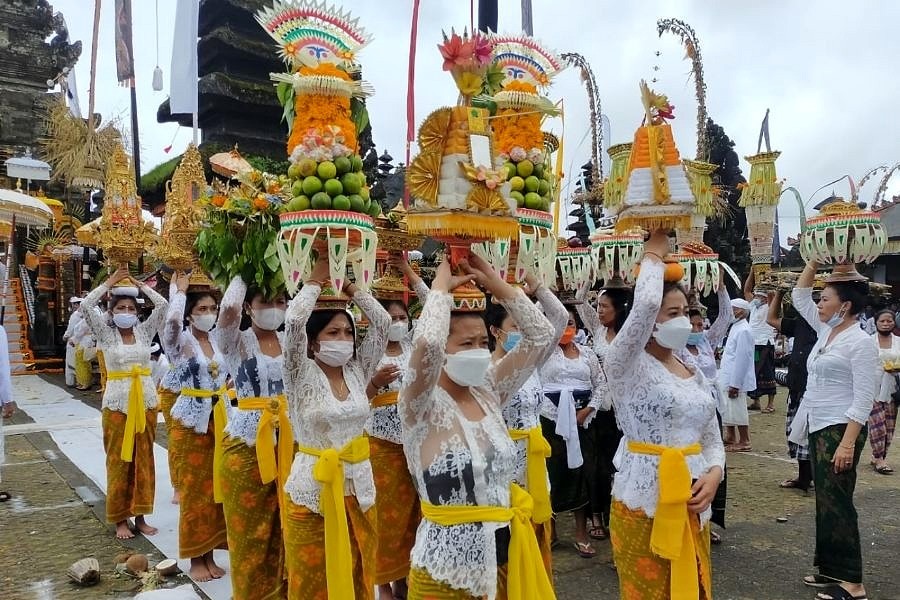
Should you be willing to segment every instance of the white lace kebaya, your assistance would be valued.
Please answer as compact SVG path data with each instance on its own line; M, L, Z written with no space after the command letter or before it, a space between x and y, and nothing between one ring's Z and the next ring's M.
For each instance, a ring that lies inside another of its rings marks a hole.
M171 410L172 417L199 434L207 433L210 417L212 413L212 396L200 398L180 394L180 389L190 389L216 391L221 389L225 384L228 374L224 358L211 337L210 340L214 353L212 358L208 357L189 327L183 326L186 303L186 294L178 290L174 280L170 286L170 302L161 337L163 349L170 362L170 373L165 382L179 394ZM230 403L227 398L218 398L222 401L230 408Z
M82 302L82 310L85 320L96 340L97 349L102 351L108 373L129 372L135 365L151 370L150 347L165 318L168 303L165 298L146 285L141 285L140 289L154 305L153 311L147 319L133 326L134 344L125 344L118 328L106 321L106 313L97 310L97 305L101 297L109 291L107 284L101 284L87 295ZM129 397L132 380L129 376L121 378L108 378L102 400L102 408L127 414ZM140 375L142 385L145 408L157 408L158 400L152 375Z
M658 360L644 350L650 339L662 300L664 266L660 261L645 258L642 262L634 294L633 306L625 323L608 350L605 369L619 426L625 434L617 456L618 463L612 491L613 498L624 503L630 510L643 510L650 519L655 515L659 495L658 480L658 456L634 453L628 450L627 441L645 442L678 449L698 442L702 448L701 454L685 456L692 479L697 479L716 465L724 469L725 453L716 417L716 401L703 374L697 369L692 377L684 379L675 376ZM701 521L705 526L711 515L711 508L701 513Z
M554 329L536 306L519 290L513 299L500 301L523 333L523 338L487 375L486 384L469 389L485 416L477 421L471 421L462 412L455 401L438 383L445 361L445 348L450 329L452 297L449 293L432 291L428 296L415 332L409 373L401 389L398 409L403 425L404 450L420 499L434 505L510 507L510 489L516 467L516 448L509 436L500 409L521 387L549 345L555 344ZM423 519L420 523L411 557L412 566L426 571L435 580L478 597L496 598L497 560L496 531L507 527L508 523L484 522L445 526Z
M241 331L240 326L243 301L248 288L239 276L233 279L223 296L216 328L211 333L211 339L220 350L233 381L238 399L276 396L283 393L283 355L269 356L261 351L258 339L252 328ZM234 408L229 411L228 423L225 430L226 435L240 440L250 447L255 447L258 426L261 415L261 410L245 410ZM283 334L278 332L279 347L284 348Z
M352 299L369 320L367 334L358 346L355 356L342 368L348 392L347 399L339 400L335 397L327 377L315 361L307 355L308 342L305 328L321 290L317 284L306 284L290 302L286 317L286 339L284 372L288 411L295 440L301 446L318 449L340 449L362 434L370 411L366 388L386 347L391 317L370 294L357 290ZM319 503L322 487L312 474L318 458L301 451L295 455L290 474L285 484L285 491L295 503L321 515ZM345 495L356 496L361 510L366 511L374 504L375 492L373 476L369 459L359 463L343 463Z

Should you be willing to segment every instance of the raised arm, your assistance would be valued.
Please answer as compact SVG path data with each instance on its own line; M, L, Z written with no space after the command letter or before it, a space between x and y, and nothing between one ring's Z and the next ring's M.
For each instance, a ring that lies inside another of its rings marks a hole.
M825 326L818 317L818 312L815 304L812 298L812 287L818 263L808 262L805 268L792 291L792 298L794 306L797 311L818 334Z
M755 274L752 268L751 268L750 272L745 280L744 284L743 289L744 298L749 301L753 299L753 292L755 285Z
M730 298L725 285L720 285L717 295L718 301L718 312L715 319L705 334L707 340L712 347L716 348L724 339L734 318L733 310L731 309Z
M306 325L321 291L321 286L316 282L308 281L303 286L299 293L289 302L286 314L283 350L284 371L285 379L302 377L306 366L312 361L307 356L308 341L306 333Z
M538 283L534 295L540 304L547 319L550 323L554 330L552 342L547 344L546 348L539 360L539 364L544 363L552 354L555 347L562 335L568 322L568 313L565 307L557 297L548 289L543 285Z
M414 332L408 372L403 381L400 392L398 409L406 426L414 425L428 408L427 401L432 391L436 387L443 368L452 307L452 296L448 291L432 289L424 304L418 324Z
M766 323L781 333L782 333L782 322L781 309L784 295L784 291L780 289L777 289L769 301Z
M147 339L151 339L161 331L164 322L167 314L168 302L164 297L149 286L142 282L139 288L154 306L153 310L148 318L137 326L138 328Z
M183 331L184 313L186 306L186 297L187 281L181 282L180 274L174 274L170 286L170 299L165 321L160 336L164 353L174 361L180 357L182 352L181 336Z
M357 349L357 358L363 370L364 378L367 383L374 374L387 346L387 335L391 322L391 317L378 301L368 293L361 290L356 289L352 296L354 302L367 317L369 324L366 335Z
M587 300L587 294L590 288L588 285L582 285L576 293L576 299L580 301L580 304L576 304L575 308L579 317L589 333L596 339L601 333L602 325L596 308L590 305Z
M653 331L662 300L664 264L661 258L668 248L668 239L665 231L656 231L646 245L647 250L642 260L635 288L632 308L623 326L611 344L607 352L604 368L608 380L614 385L625 380L637 363L636 359L649 341Z
M227 288L222 298L216 326L212 333L215 343L226 357L233 357L239 355L238 348L238 343L240 335L240 327L243 303L248 288L240 276L235 276Z
M82 303L82 311L85 322L97 341L99 345L106 346L114 343L115 338L113 330L103 317L104 313L98 310L98 301L109 291L109 286L105 283L103 283L89 293L84 299Z

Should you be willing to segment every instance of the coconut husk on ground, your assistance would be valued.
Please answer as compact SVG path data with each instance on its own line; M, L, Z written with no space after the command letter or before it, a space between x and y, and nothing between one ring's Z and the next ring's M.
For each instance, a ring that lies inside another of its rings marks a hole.
M96 585L100 580L100 569L99 562L94 558L84 558L77 561L70 566L67 571L68 576L77 584L86 587Z

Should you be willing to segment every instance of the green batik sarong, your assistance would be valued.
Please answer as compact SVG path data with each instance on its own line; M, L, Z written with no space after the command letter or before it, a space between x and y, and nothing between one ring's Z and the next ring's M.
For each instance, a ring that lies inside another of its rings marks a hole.
M863 427L856 441L852 469L835 474L832 462L834 454L844 435L846 424L831 425L809 435L809 453L814 472L816 503L816 543L814 564L822 575L849 583L862 583L862 567L861 548L857 512L853 503L853 498L857 477L857 466L867 438L867 429Z

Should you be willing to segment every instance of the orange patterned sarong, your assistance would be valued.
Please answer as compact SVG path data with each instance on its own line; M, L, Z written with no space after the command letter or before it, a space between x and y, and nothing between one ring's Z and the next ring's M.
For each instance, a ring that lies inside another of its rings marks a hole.
M135 434L134 441L133 460L129 462L122 461L120 456L126 426L127 414L103 408L102 415L103 442L106 455L107 484L106 517L109 523L117 523L134 516L147 515L153 512L155 489L155 468L153 450L156 429L157 409L146 409L147 426L144 432Z
M171 410L178 396L176 393L159 386L157 388L157 394L159 402L159 409L163 416L169 441L167 449L170 480L174 489L178 490L180 479L177 472L177 462L175 458L176 453L173 449L171 443L171 425L172 421L171 414Z
M650 542L653 520L640 510L631 510L619 501L612 501L610 522L610 537L614 560L619 578L621 600L669 600L671 596L670 587L670 562L653 554L650 549ZM709 525L701 529L697 515L691 514L690 524L696 550L700 588L700 600L712 600L711 586L710 545Z
M325 564L326 560L324 518L301 505L295 504L289 496L284 496L283 501L285 513L285 538L288 578L288 600L339 600L328 596ZM356 600L374 600L374 569L377 540L374 524L376 520L375 507L362 513L355 496L345 496L344 500L348 523L352 559L353 587Z
M179 516L179 558L194 558L199 557L214 549L226 549L226 526L222 505L215 502L213 491L213 461L215 446L215 436L211 422L206 434L199 434L172 418L169 429L169 447L170 457L174 455L179 476L178 487L180 491Z
M230 573L234 600L272 600L284 598L284 547L282 535L276 481L264 485L260 477L256 451L239 439L226 436L223 446L223 456L220 474L223 497L222 506L227 527L227 536L231 566Z
M402 446L376 437L369 437L370 457L376 491L375 501L378 542L375 565L375 585L387 584L405 578L410 570L410 553L415 542L416 533L421 517L420 504L407 464Z
M483 600L472 595L468 591L455 589L446 584L435 581L424 569L413 567L410 571L408 579L408 589L407 600ZM497 593L496 600L506 600L507 596L506 587L506 582L508 574L508 565L504 566L498 569Z

